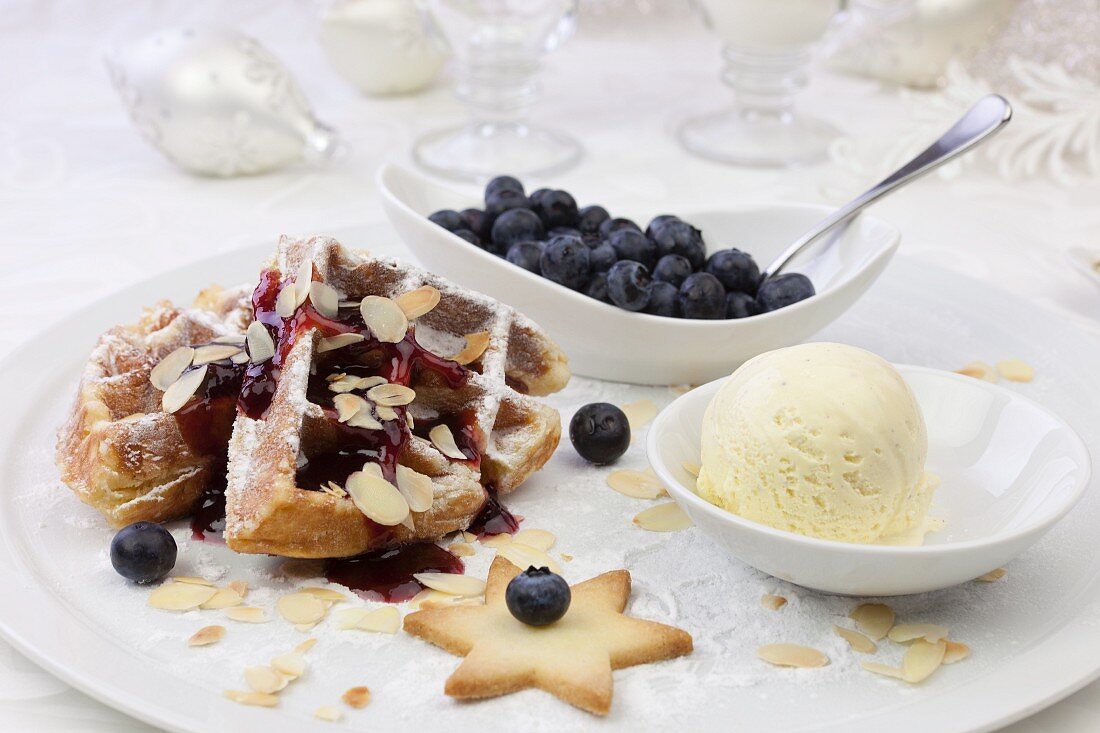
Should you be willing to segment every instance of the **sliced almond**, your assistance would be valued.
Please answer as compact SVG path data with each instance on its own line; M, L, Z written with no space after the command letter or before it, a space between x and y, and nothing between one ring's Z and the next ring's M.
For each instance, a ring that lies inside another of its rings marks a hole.
M970 647L966 644L949 640L945 640L945 652L943 660L943 665L951 664L962 660L968 657L971 652Z
M849 616L856 624L859 629L874 641L878 641L885 637L895 623L895 614L891 608L883 604L863 604L858 606L850 612Z
M426 587L448 594L464 597L472 597L484 595L486 586L484 580L461 574L428 572L414 574L414 578Z
M1033 367L1029 364L1019 359L1007 359L997 363L997 370L1002 377L1011 381L1020 382L1031 382L1034 378L1035 373Z
M199 389L203 383L207 373L208 365L203 365L187 371L166 390L162 396L161 406L163 411L170 414L174 413L183 407Z
M211 587L215 586L213 582L200 577L190 576L174 576L169 580L176 582L207 586Z
M834 625L833 629L836 634L846 641L854 651L862 653L874 653L877 648L876 644L868 637L862 633L857 631Z
M561 574L560 565L550 556L545 552L529 546L513 542L502 546L497 549L498 555L508 560L518 567L524 570L530 567L546 567L556 573Z
M993 383L998 382L998 376L996 371L989 364L979 361L975 361L956 371L956 373Z
M610 473L607 478L607 485L617 492L633 498L648 499L654 499L668 494L658 478L651 473L628 469L620 469Z
M275 707L278 703L278 697L274 695L252 691L226 690L223 693L225 697L240 704L265 707Z
M337 614L336 623L338 628L347 630L352 629L379 633L394 634L399 630L401 622L400 612L393 606L385 606L372 609L358 608L344 609Z
M150 373L150 381L157 390L165 391L177 381L191 364L195 351L191 346L183 346L174 350L167 355L156 365L152 369Z
M408 320L401 308L391 299L378 296L366 296L360 304L360 311L364 322L374 336L380 341L388 343L396 343L404 339L408 329Z
M635 431L643 427L647 424L656 416L658 412L657 408L653 402L647 399L646 399L622 405L620 409L626 414L631 431Z
M363 335L356 333L344 333L326 338L321 338L316 349L317 353L323 353L341 348L353 344L362 342L366 339Z
M275 344L266 326L258 321L253 321L249 326L246 333L248 358L254 363L262 363L272 358L275 354Z
M271 666L280 673L293 679L297 679L303 675L306 667L305 659L302 653L298 651L294 651L277 657L271 660Z
M412 512L425 512L431 508L434 496L434 486L431 478L403 465L398 465L396 471L397 488L405 498Z
M369 404L360 396L348 393L349 394L337 394L333 399L334 408L336 408L339 422L345 423L361 411L365 410L369 411Z
M308 297L313 283L313 279L314 269L312 260L307 258L303 260L300 264L296 274L294 285L295 309L304 304Z
M437 289L429 285L425 285L397 296L394 301L410 321L424 315L434 309L440 301L441 295Z
M488 331L482 331L465 335L466 344L463 349L452 357L452 360L461 365L467 365L477 360L484 354L490 343L490 335Z
M822 667L828 664L828 657L818 650L808 647L791 644L779 643L761 646L757 651L757 656L768 663L778 666L801 668L813 668Z
M1004 577L1007 572L1005 568L998 568L975 578L976 581L989 583L994 582Z
M308 593L294 593L280 597L276 604L277 609L282 617L290 623L300 625L315 624L324 617L328 609L328 604L316 596Z
M639 513L633 519L633 523L648 531L664 532L679 531L693 526L693 522L675 502L668 502L654 506Z
M884 664L865 660L861 660L860 664L862 668L873 673L898 679L904 679L904 674L902 669L894 667Z
M900 624L891 628L887 635L889 639L898 643L906 643L919 638L934 643L947 637L949 629L943 626L932 624Z
M521 530L513 536L513 542L523 544L545 552L550 550L556 544L556 538L554 534L546 530L533 528Z
M383 405L375 405L375 412L378 418L383 421L389 421L396 420L398 416L395 410L391 407Z
M369 409L362 409L353 416L347 421L348 426L357 427L369 430L379 430L383 429L382 423L370 413Z
M225 344L233 344L243 348L246 342L246 334L232 333L215 337L212 341L212 343Z
M448 546L447 550L457 557L468 557L476 554L476 548L471 544L464 542L455 542Z
M465 542L472 543L478 540L478 536L473 533L466 530L464 530L460 533Z
M353 376L350 376L345 374L334 380L330 380L328 387L330 391L338 393L348 393L358 388L359 380Z
M406 386L393 383L385 383L370 388L367 392L367 397L376 404L381 406L394 407L407 405L413 402L416 396L415 391Z
M681 465L687 472L696 478L698 478L700 474L701 469L699 465L695 463L687 461L683 461Z
M200 605L200 608L206 610L217 610L240 605L244 602L242 596L232 588L226 587L217 589L214 595L209 599Z
M350 707L357 709L362 709L370 702L370 691L368 687L364 686L356 686L345 691L341 697L341 700Z
M501 534L487 535L479 539L480 544L489 548L498 549L513 542L512 535L505 533L499 533Z
M787 604L787 599L779 595L767 594L761 598L761 604L764 608L775 611Z
M340 297L336 290L326 283L317 281L313 281L310 285L309 300L318 313L327 318L335 318L338 316Z
M193 647L210 645L216 643L224 637L226 630L224 626L216 625L210 625L200 629L188 639L187 645Z
M196 347L192 362L196 366L223 360L228 359L241 352L241 348L235 345L212 344Z
M346 600L346 596L342 593L328 588L318 587L304 587L297 592L311 595L321 600L335 603Z
M342 718L343 714L341 710L334 706L330 705L323 705L314 710L314 717L327 722L337 722Z
M248 582L236 580L228 582L227 587L233 590L243 599L247 595L248 589Z
M224 609L223 612L226 617L235 621L247 623L265 623L270 620L266 615L263 609L256 607L237 606Z
M912 684L920 683L931 675L941 666L946 650L946 644L942 639L933 643L918 638L908 649L902 660L902 669L905 681Z
M358 471L349 476L345 489L359 510L370 519L385 526L394 526L402 523L409 516L409 504L398 489L380 476L376 476L366 471Z
M297 307L295 292L295 286L291 283L287 283L281 289L276 299L275 308L276 312L281 318L288 319L293 317Z
M147 604L151 607L162 610L177 611L185 611L197 608L215 595L216 589L212 587L188 583L168 582L155 589L148 597Z
M307 652L317 644L318 640L315 638L309 638L300 643L296 646L294 651L299 654L303 654Z
M249 687L256 692L271 694L283 690L290 680L286 677L271 667L257 666L251 666L244 669L244 678Z
M250 360L249 354L243 350L232 356L230 360L233 364L238 365L244 364L249 362Z
M458 447L450 428L445 424L441 424L432 428L429 433L429 437L434 446L445 456L457 460L468 460L468 458Z
M566 562L570 562L574 559L573 555L569 554L562 553L561 556L562 560Z

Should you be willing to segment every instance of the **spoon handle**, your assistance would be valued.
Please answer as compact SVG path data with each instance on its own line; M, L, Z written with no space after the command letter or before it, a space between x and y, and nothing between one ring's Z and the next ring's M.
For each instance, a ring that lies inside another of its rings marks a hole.
M899 169L847 204L829 215L785 250L769 264L765 271L764 279L778 275L794 257L829 231L855 217L862 209L888 194L969 150L999 130L1011 119L1012 109L1006 99L994 94L981 99L935 142Z

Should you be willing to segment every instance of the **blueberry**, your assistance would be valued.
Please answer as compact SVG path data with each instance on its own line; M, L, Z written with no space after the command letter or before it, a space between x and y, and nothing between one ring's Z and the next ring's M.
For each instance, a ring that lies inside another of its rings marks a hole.
M583 406L571 418L569 430L570 439L576 451L587 461L599 465L612 463L622 456L630 445L631 431L626 415L620 408L608 403L591 403Z
M618 254L609 242L599 242L594 246L590 246L590 264L592 272L605 272L611 268L618 260Z
M660 257L671 254L680 255L688 259L692 267L696 271L703 267L706 258L704 242L700 231L684 221L667 221L654 232L653 237Z
M675 318L680 316L680 309L678 297L679 290L677 286L668 282L660 281L654 281L649 302L643 312L650 314Z
M595 272L584 293L590 297L605 303L611 303L608 291L608 278L606 272Z
M726 319L746 318L761 313L760 307L753 296L743 292L728 292L726 296Z
M609 218L600 223L598 231L602 238L606 238L613 232L625 229L631 229L640 232L642 231L638 225L631 220L623 218L617 218L611 219Z
M646 229L645 233L648 237L653 238L657 230L667 223L673 221L680 221L679 217L665 214L667 215L660 215L652 219Z
M459 212L465 222L464 226L484 240L488 240L491 235L491 228L493 221L485 212L479 209L471 208Z
M755 295L760 275L759 267L750 255L734 248L717 251L710 256L705 265L705 271L717 277L727 291L747 293L751 295Z
M482 244L481 238L471 230L465 228L461 228L453 231L452 233L468 242L477 246L481 246Z
M678 288L693 271L691 264L688 259L680 255L671 254L663 256L659 259L653 271L653 276L655 280L669 283Z
M537 200L532 197L532 208L540 217L548 229L559 227L572 227L576 225L579 213L576 202L568 192L561 190L553 190L541 195Z
M494 222L491 232L492 251L497 254L502 255L506 254L511 245L521 241L542 240L545 234L544 228L541 221L535 213L525 209L512 209L500 215Z
M640 311L648 304L652 287L652 281L648 269L643 265L634 261L619 261L612 266L608 272L608 285L609 295L613 303L621 308L631 311Z
M486 212L489 217L494 219L506 211L518 208L529 208L530 202L528 198L522 192L509 189L504 189L494 193L486 199Z
M567 235L579 237L583 238L583 233L577 228L560 226L552 228L548 232L548 236L550 237Z
M763 312L770 312L790 305L813 296L815 292L813 284L806 276L799 273L780 274L759 285L756 297L757 302Z
M631 260L642 264L649 268L653 268L657 261L657 247L641 232L630 229L622 229L613 232L607 237L607 241L614 249L620 260Z
M689 276L680 287L679 296L681 311L684 318L699 319L725 319L726 307L725 291L718 279L709 273L696 273Z
M522 183L517 179L511 176L504 175L496 177L489 181L485 188L485 196L486 202L494 194L500 191L505 190L517 191L522 196L524 191Z
M600 233L600 227L603 222L609 220L610 216L606 209L597 205L590 205L579 210L578 217L577 228L583 233L589 235L596 235Z
M122 576L140 584L156 582L166 577L175 565L177 554L177 546L171 534L162 526L152 522L140 521L122 528L113 538L110 547L110 556L113 567Z
M560 576L550 571L547 567L537 568L531 566L513 578L507 586L505 596L506 604L511 614L522 623L533 626L545 626L553 623L563 617L569 608L571 600L571 590L566 581Z
M533 241L522 241L514 244L508 249L506 257L507 261L533 273L540 274L540 260L543 248L541 243Z
M588 284L590 277L590 261L589 248L580 238L565 236L554 238L547 243L543 250L540 261L541 273L546 278L575 290L583 290Z
M530 193L528 197L531 202L533 209L541 197L544 195L552 192L552 189L546 188L540 188Z
M449 231L454 231L467 226L462 216L457 212L453 210L441 210L435 212L428 217L430 221L443 228Z

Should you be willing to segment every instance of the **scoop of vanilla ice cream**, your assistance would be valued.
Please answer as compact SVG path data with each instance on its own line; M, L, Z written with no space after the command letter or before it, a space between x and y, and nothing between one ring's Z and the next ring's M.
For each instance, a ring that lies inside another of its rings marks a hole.
M938 481L924 471L927 449L926 425L913 393L897 371L887 361L867 351L842 344L810 343L768 352L745 363L730 376L706 409L702 434L702 463L697 492L707 500L745 518L784 530L820 538L857 543L920 544L927 529L927 512Z

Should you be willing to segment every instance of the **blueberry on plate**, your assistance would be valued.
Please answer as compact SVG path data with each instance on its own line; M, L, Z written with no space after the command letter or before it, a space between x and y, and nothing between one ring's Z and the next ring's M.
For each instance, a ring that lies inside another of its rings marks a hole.
M435 212L428 217L431 222L449 231L454 231L461 228L465 228L467 225L461 214L453 210L441 210Z
M526 209L513 209L503 213L494 221L491 232L492 251L502 256L506 254L511 245L523 241L538 241L544 239L545 231L541 221L535 213Z
M726 312L726 305L725 290L717 278L708 273L693 273L682 284L679 291L680 308L684 318L697 319L724 319Z
M613 232L625 229L631 229L642 233L641 229L636 223L629 219L623 218L610 218L603 221L599 226L599 233L602 238L606 238Z
M657 261L657 248L642 232L629 229L621 229L611 233L606 240L614 249L619 260L631 260L642 264L649 268L653 268Z
M590 264L592 272L605 272L611 268L619 259L617 252L611 244L607 242L597 242L594 247L590 245Z
M522 183L517 179L511 176L503 175L494 178L488 182L485 188L485 196L486 202L494 194L503 190L510 190L518 192L523 196L524 189Z
M663 256L659 259L653 271L654 280L669 283L678 288L693 271L691 264L688 259L680 255L671 254Z
M631 432L628 420L624 412L615 405L600 402L587 404L578 409L570 421L569 433L571 442L578 453L587 461L599 465L612 463L624 454L630 445Z
M589 235L598 235L600 232L600 227L603 222L609 220L610 216L606 209L597 205L590 205L579 210L576 227L584 234Z
M521 208L529 208L530 202L523 192L510 189L502 189L494 193L486 199L486 213L490 218L494 219L506 211Z
M159 581L168 575L175 565L177 554L177 546L171 534L161 525L146 521L140 521L129 525L118 531L112 540L110 547L110 559L115 570L124 577L139 584L145 584Z
M482 246L482 240L477 234L470 230L465 228L461 228L456 230L452 231L453 234L476 246Z
M645 308L649 301L652 288L652 280L647 267L635 261L621 260L613 265L608 272L608 284L609 296L612 302L619 307L629 311L639 311Z
M608 278L606 272L594 272L591 279L584 293L590 297L605 303L611 303L608 291Z
M759 286L756 297L757 302L763 312L770 312L790 305L813 296L815 292L813 284L806 276L799 273L779 274Z
M731 248L714 252L706 262L705 271L717 277L727 291L747 293L751 295L755 295L760 275L759 267L751 256L735 248Z
M489 240L491 233L492 219L482 210L474 208L469 208L459 212L465 223L464 227L477 234L482 240Z
M643 311L649 314L675 318L680 316L679 295L678 287L668 282L654 280L649 302Z
M653 238L657 230L667 223L673 221L680 221L678 216L665 214L654 217L647 226L645 233L648 237Z
M540 260L543 249L542 243L531 241L522 241L514 244L508 249L506 257L507 261L535 274L540 274Z
M515 618L525 624L533 626L546 626L562 618L568 610L571 600L571 589L565 580L545 567L537 568L531 566L513 578L506 588L505 599L507 607Z
M545 245L540 260L541 273L544 277L574 290L582 290L587 286L591 275L590 271L589 248L580 238L567 236L553 238Z
M666 222L654 231L653 240L656 245L659 257L674 254L682 256L689 260L694 271L701 269L706 259L705 245L700 231L684 221L675 220Z
M559 227L574 227L578 220L579 213L575 199L567 192L563 190L553 190L541 195L537 200L532 197L532 208L540 217L548 229Z
M726 319L735 319L744 318L759 314L761 312L760 307L755 298L747 293L734 291L726 294Z

